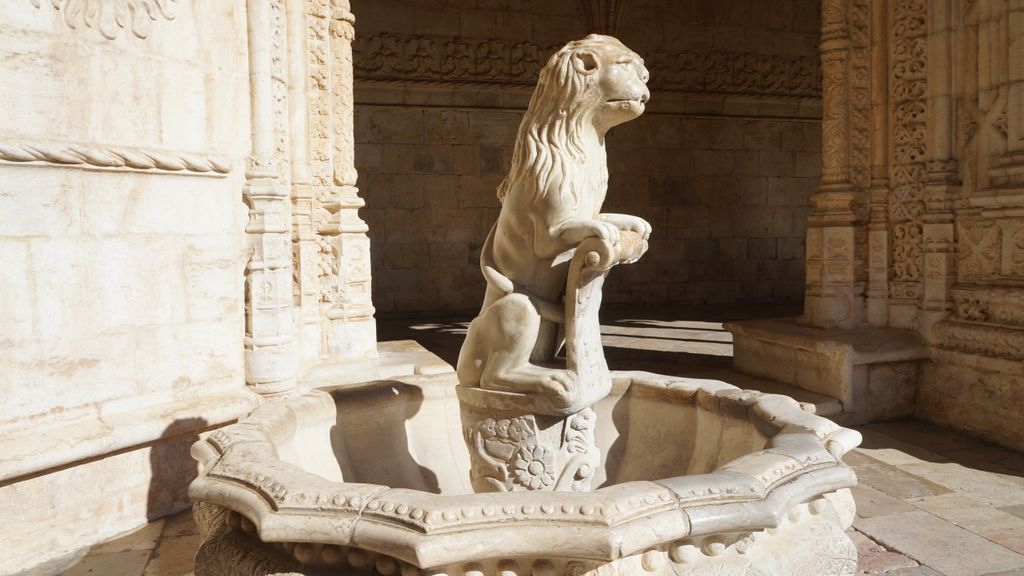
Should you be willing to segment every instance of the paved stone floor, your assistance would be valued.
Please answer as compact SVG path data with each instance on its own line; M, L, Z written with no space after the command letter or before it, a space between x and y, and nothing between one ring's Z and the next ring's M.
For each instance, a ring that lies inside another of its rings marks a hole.
M851 534L859 549L861 574L896 576L1024 576L1024 455L992 446L932 425L912 420L857 427L864 437L863 446L846 457L861 479L854 493L859 512ZM720 309L704 307L692 309L613 311L604 314L605 343L611 368L641 368L656 372L720 379L748 388L785 391L778 384L742 376L730 371L731 339L720 323L731 319L786 315L797 310L731 307ZM192 576L192 558L200 541L187 511L102 545L96 546L65 574L73 576ZM453 364L467 324L463 320L441 322L427 319L380 322L380 340L413 338ZM829 399L811 396L803 399L829 409Z

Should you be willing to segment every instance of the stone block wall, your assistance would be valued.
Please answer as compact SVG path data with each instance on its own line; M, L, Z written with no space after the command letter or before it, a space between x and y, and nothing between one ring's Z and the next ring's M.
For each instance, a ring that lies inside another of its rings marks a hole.
M610 184L604 211L632 213L649 219L655 228L650 251L640 263L617 269L606 285L605 302L651 304L681 302L798 301L803 297L804 235L811 196L820 181L820 110L817 53L819 19L817 1L795 0L772 4L745 0L668 2L646 0L629 3L621 15L618 36L645 58L652 74L652 100L643 118L612 130L608 136ZM429 5L405 0L354 0L353 11L360 20L355 46L356 92L356 160L372 246L375 306L381 313L472 309L479 305L484 286L478 268L479 249L500 208L494 193L510 163L512 145L540 66L557 46L587 34L588 25L576 2L491 1L450 0Z
M0 279L0 506L6 513L0 532L0 573L11 574L59 556L71 557L82 547L188 506L185 487L196 471L187 446L209 428L236 418L250 406L243 385L243 287L245 210L240 193L248 142L248 84L245 54L245 10L235 3L213 11L196 1L150 2L148 13L134 0L131 19L114 3L99 3L84 12L68 4L15 0L0 7L0 141L0 259L5 267Z

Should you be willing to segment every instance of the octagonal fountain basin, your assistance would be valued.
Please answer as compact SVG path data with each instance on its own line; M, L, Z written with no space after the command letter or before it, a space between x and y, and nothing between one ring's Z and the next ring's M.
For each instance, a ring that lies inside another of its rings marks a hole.
M444 574L450 576L518 575L653 574L736 576L847 576L856 571L856 550L844 532L853 521L854 505L848 489L857 479L841 457L860 442L860 435L817 416L788 397L741 390L719 381L672 378L637 372L614 373L613 393L593 406L597 416L596 439L602 458L590 492L513 491L474 494L469 480L470 457L463 437L455 375L417 377L320 390L264 404L245 420L212 433L192 447L201 469L190 490L204 542L196 559L196 576L372 574ZM521 462L511 464L518 475L538 474L543 467ZM512 431L499 425L493 433L497 439Z

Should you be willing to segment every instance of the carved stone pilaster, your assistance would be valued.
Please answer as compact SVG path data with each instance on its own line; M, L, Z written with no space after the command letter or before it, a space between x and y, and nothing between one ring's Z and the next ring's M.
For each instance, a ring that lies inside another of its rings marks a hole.
M868 194L868 228L867 269L868 283L866 295L866 322L872 326L886 326L888 322L889 262L888 200L890 195L888 146L889 142L889 117L888 70L887 66L889 46L888 19L888 6L884 0L871 0L870 5L870 87L871 101L870 182Z
M951 2L938 2L930 5L927 21L927 97L928 109L926 129L928 144L923 193L925 213L923 219L923 260L924 268L921 328L923 333L928 334L932 325L946 317L952 306L951 289L956 279L956 244L953 203L960 193L959 164L954 155L954 137L955 129L953 95L953 17Z
M246 333L245 337L246 381L258 394L271 395L287 393L295 387L297 370L292 313L292 262L290 245L291 215L288 187L280 169L281 141L279 137L280 105L277 98L284 80L281 70L283 58L273 32L275 15L271 2L249 0L247 8L250 69L252 152L243 195L248 206L250 219L245 231L251 235L252 253L246 269Z
M245 339L246 381L257 393L268 395L284 393L294 388L296 381L296 364L292 318L292 265L289 234L291 217L287 189L278 181L276 171L267 167L253 166L247 173L244 196L250 210L250 221L245 231L252 236L252 255L246 267L246 334Z
M849 130L849 51L850 39L846 3L842 0L824 0L822 10L822 39L821 43L823 107L822 116L822 180L823 188L831 188L837 185L849 182L850 143Z
M889 213L891 248L890 323L899 327L915 326L917 312L923 293L923 240L925 163L927 156L927 25L928 6L926 0L896 0L892 5L892 23L891 100L893 137L891 151L891 172L892 192L889 203Z
M321 230L328 242L338 278L336 289L329 300L326 313L329 324L326 334L325 351L330 354L358 355L376 352L376 328L371 297L370 252L367 226L357 213L365 203L356 189L357 173L354 165L353 42L355 36L354 19L348 0L332 0L330 7L330 70L332 143L331 151L332 181L324 204L330 214Z
M353 77L352 46L355 19L346 0L290 0L289 44L305 58L292 61L293 75L290 97L299 100L291 105L293 178L291 198L294 212L293 230L296 290L302 358L312 360L338 360L348 357L364 357L376 354L376 334L370 288L370 255L367 227L357 213L364 204L355 187L357 175L354 165Z
M867 237L864 227L864 191L869 184L870 156L870 10L866 0L824 0L822 8L822 87L823 91L822 146L822 187L812 198L815 208L808 223L806 265L807 279L804 322L815 326L852 328L863 322L865 280L863 271L864 247Z

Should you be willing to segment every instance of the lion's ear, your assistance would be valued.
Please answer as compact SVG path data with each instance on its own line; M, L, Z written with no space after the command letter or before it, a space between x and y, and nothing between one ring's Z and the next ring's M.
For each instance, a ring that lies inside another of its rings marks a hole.
M589 75L596 71L599 67L599 61L596 54L594 52L587 50L578 50L573 56L573 64L575 68L580 74Z

